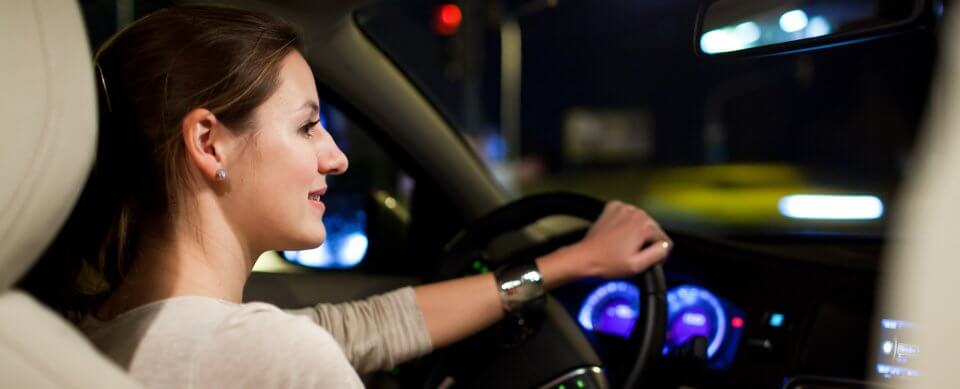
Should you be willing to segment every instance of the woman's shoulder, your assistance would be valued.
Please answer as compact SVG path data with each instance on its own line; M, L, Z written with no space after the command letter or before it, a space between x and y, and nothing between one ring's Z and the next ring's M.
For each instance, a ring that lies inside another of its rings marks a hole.
M173 298L145 305L125 313L108 322L95 322L94 327L131 327L143 330L142 336L155 337L165 337L164 342L187 343L193 348L206 348L265 351L275 352L293 352L314 346L331 346L335 352L342 353L334 340L326 330L304 317L288 313L271 304L260 302L234 303L212 298L197 296L186 296Z
M195 355L194 374L195 382L222 385L224 377L231 376L231 384L247 387L333 386L358 387L363 386L339 345L326 330L306 318L286 313L274 305L263 303L247 303L240 305L220 322Z
M218 323L239 309L240 305L213 298L198 296L182 296L152 302L137 307L123 313L110 320L99 320L92 315L88 315L82 319L78 326L92 341L105 351L116 348L124 348L131 343L136 345L158 337L171 337L180 341L193 342L192 337L203 337L205 329L217 326Z
M347 387L361 386L359 379L336 342L325 330L308 319L287 313L273 305L265 303L250 303L238 304L205 297L180 297L144 305L105 322L89 318L80 326L100 349L131 371L134 377L155 386L232 387L277 387L310 386L332 383Z

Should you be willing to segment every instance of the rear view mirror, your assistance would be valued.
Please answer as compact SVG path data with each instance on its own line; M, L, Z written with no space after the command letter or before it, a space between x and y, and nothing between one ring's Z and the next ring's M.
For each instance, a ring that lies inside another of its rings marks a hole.
M697 33L697 45L699 53L711 56L743 51L760 52L782 52L825 45L838 42L848 42L865 37L882 35L894 31L904 31L916 27L921 17L941 8L922 0L718 0L702 6Z

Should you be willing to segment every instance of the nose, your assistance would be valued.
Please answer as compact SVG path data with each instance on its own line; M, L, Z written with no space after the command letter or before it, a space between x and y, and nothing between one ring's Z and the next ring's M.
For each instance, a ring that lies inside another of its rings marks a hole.
M322 147L320 153L318 160L318 172L322 174L337 175L343 174L347 170L349 163L347 157L332 139L328 138L327 147Z

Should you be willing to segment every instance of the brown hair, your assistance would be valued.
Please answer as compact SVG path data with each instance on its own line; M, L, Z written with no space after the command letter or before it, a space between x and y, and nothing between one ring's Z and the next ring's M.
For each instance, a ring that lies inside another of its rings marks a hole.
M93 171L77 205L58 237L22 284L37 297L72 319L77 319L97 306L121 283L146 235L164 237L170 228L171 216L182 210L179 190L187 186L186 152L180 127L183 117L191 110L203 107L214 113L220 122L237 131L251 131L253 110L266 100L277 89L281 59L294 50L303 51L301 37L293 27L268 15L237 9L208 6L183 6L164 9L138 20L116 34L100 47L96 55L97 80L100 85L100 131L97 156Z

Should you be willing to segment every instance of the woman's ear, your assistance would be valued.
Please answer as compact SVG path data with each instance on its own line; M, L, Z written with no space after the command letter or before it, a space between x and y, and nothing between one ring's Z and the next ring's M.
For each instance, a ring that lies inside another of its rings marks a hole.
M224 158L224 151L226 147L226 130L211 111L203 108L197 108L187 113L184 117L181 124L183 138L187 156L203 177L211 181L218 180L217 173L220 169L226 170Z

